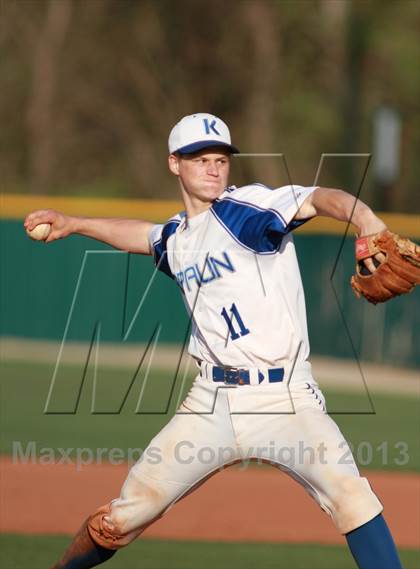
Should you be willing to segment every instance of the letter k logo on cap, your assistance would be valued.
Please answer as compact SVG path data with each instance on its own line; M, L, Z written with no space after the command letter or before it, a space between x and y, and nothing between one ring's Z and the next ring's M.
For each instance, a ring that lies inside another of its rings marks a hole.
M211 131L215 134L219 136L221 136L220 132L216 129L216 119L213 119L210 124L208 118L203 119L203 120L205 128L205 132L207 135L212 133L211 132Z

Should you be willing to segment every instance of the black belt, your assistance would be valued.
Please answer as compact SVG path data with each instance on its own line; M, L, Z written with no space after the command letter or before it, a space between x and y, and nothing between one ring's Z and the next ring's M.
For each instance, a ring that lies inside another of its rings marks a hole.
M222 382L226 384L243 385L250 384L250 370L231 367L224 367L212 366L212 379L216 382ZM268 372L268 382L273 383L282 382L284 378L284 368L270 368L264 371ZM258 379L260 384L266 377L263 371L258 371Z

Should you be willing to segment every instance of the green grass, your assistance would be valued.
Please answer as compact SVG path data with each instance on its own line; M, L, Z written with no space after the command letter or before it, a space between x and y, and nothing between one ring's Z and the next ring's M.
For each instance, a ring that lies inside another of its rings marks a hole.
M305 544L294 545L288 544L260 544L201 542L174 542L139 539L128 547L120 551L104 566L110 569L221 569L297 569L355 569L356 565L346 547ZM49 566L59 557L70 540L64 536L36 536L0 535L0 567L6 569L43 569ZM402 550L400 553L405 569L420 569L419 552L412 550Z
M3 362L0 411L1 433L0 450L2 454L11 454L13 441L19 441L24 449L30 441L35 441L39 452L43 447L62 448L145 448L151 439L168 421L174 412L180 391L179 382L174 385L174 395L166 412L173 378L169 372L153 372L145 388L141 414L134 413L143 381L141 377L136 380L121 412L117 413L127 387L132 379L126 369L102 369L98 377L98 386L96 394L96 409L114 414L92 414L90 410L92 389L92 372L88 371L81 394L79 406L75 414L43 414L53 370L53 366L45 364L13 363ZM420 465L418 434L419 429L418 400L413 396L373 394L375 414L363 414L372 410L366 394L328 391L327 396L328 409L333 412L332 417L338 424L346 437L355 447L355 454L361 468L390 469L409 471L418 470ZM52 400L50 410L71 410L75 402L82 369L74 366L61 366Z
M54 367L46 364L12 363L2 362L2 376L0 410L1 432L0 453L11 454L13 441L20 441L24 444L30 441L36 441L38 447L67 448L71 447L110 448L145 447L153 436L166 424L175 411L174 405L166 412L172 378L169 374L153 372L145 388L141 414L135 413L141 386L141 377L135 383L120 414L117 412L123 400L125 391L131 380L130 373L123 369L103 369L98 376L97 403L96 409L100 411L113 412L114 414L91 414L92 386L92 372L87 373L76 414L45 414L44 409ZM56 383L58 387L53 393L50 407L51 411L71 410L75 402L75 398L83 369L75 366L62 366Z
M371 393L373 411L368 397L365 393L324 391L327 402L327 409L347 439L354 447L353 451L359 466L364 468L420 471L420 449L418 436L420 429L419 402L416 396L406 396L393 394Z

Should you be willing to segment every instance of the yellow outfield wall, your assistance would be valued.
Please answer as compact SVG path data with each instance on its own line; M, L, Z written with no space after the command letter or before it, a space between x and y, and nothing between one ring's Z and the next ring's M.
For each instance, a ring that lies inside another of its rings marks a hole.
M0 204L0 218L7 219L23 219L29 212L39 209L56 209L71 215L102 217L120 217L139 218L156 222L164 222L170 217L183 209L182 201L173 200L156 200L99 198L38 195L2 194ZM391 230L397 233L415 238L420 236L420 215L416 214L384 213L377 213L385 222ZM326 218L319 217L297 229L297 233L318 234L343 234L343 223Z

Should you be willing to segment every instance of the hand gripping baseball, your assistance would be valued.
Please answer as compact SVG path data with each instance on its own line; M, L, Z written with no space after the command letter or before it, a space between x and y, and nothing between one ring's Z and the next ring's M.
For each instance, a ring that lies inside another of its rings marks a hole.
M386 301L396 296L410 292L420 281L420 247L408 239L398 236L387 229L379 233L358 238L355 245L356 267L356 274L351 277L351 285L357 297L363 296L370 302L374 304ZM367 270L365 260L369 258L375 259L376 270L372 271ZM376 261L380 255L382 262Z
M45 210L38 210L27 215L24 222L24 228L28 234L38 226L42 224L50 224L51 228L46 238L41 237L39 238L47 243L52 241L66 237L73 232L73 218L51 209Z

